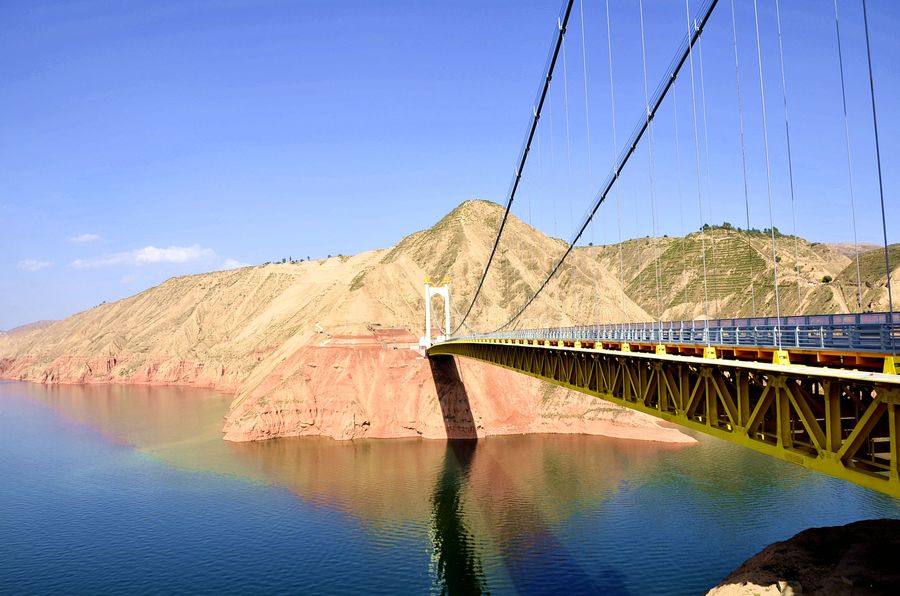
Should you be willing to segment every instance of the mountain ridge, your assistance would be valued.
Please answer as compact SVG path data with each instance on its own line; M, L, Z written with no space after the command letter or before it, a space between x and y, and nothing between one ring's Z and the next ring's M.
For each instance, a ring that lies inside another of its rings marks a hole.
M533 378L459 359L456 372L435 372L417 352L410 350L424 330L424 278L451 279L452 324L456 325L482 275L504 208L488 201L465 201L431 227L406 236L393 247L313 261L268 264L174 278L122 300L98 306L31 333L0 336L0 377L49 383L166 383L211 387L235 394L223 431L229 440L250 440L315 433L336 438L481 436L515 432L586 432L675 439L649 419L558 388L549 391ZM634 239L617 246L578 247L537 300L516 320L514 328L561 326L595 322L651 321L657 309L670 318L695 318L704 309L698 297L710 288L684 266L707 255L720 314L748 310L751 278L739 257L746 249L758 255L750 260L759 309L771 307L771 288L766 287L765 239L744 238L735 231L707 230L702 237ZM511 215L490 272L463 332L497 328L511 318L542 282L567 245ZM786 244L798 250L779 249L786 275L782 305L789 309L791 283L801 280L801 307L823 305L835 311L847 308L847 276L856 263L838 251L797 238ZM883 297L874 254L861 257L867 299L875 303ZM657 254L660 268L660 309L655 302ZM436 300L434 321L443 321L442 303Z
M503 208L487 201L466 201L431 227L406 237L394 247L316 261L270 264L175 278L130 297L85 311L25 337L0 337L0 377L51 383L168 383L211 387L236 394L223 429L228 440L253 440L292 435L323 435L341 439L368 437L468 437L527 432L586 432L681 442L691 439L642 416L563 389L544 390L535 379L478 363L455 361L450 370L437 371L417 352L406 348L417 343L424 321L424 277L451 276L454 318L480 278ZM517 297L542 282L543 265L564 246L512 217L507 226L518 250L502 249L497 255L498 275L489 275L471 321L473 325L500 325L518 307ZM589 277L586 257L575 256L565 292L548 292L523 322L531 325L553 314L571 322L595 312L626 319L647 319L647 314L635 304L597 294L594 300L578 299L602 286L617 297L616 283L609 275ZM441 306L436 303L438 321L442 320Z

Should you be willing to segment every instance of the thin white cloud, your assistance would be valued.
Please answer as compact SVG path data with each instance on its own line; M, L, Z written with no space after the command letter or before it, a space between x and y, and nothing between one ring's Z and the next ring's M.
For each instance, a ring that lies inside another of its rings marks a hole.
M172 246L167 248L160 248L149 246L135 250L104 255L90 259L77 259L70 264L72 268L83 269L117 266L135 266L164 263L171 264L182 264L205 259L212 259L216 253L211 249L195 244L187 247Z
M228 270L240 268L249 266L251 264L241 262L232 258L228 258L221 264L220 270Z
M54 263L47 261L43 261L31 259L27 259L17 262L17 268L21 270L32 272L38 271L50 267Z
M77 243L85 243L94 241L99 239L101 237L99 235L90 233L86 233L78 235L68 238L68 242Z

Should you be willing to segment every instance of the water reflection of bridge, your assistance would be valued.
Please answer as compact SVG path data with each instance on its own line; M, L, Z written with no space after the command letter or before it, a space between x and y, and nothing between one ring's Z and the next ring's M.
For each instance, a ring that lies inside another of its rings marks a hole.
M431 583L435 591L480 587L492 591L540 591L561 578L611 594L624 585L635 593L656 592L684 581L686 576L699 578L687 592L704 589L761 546L811 525L847 523L860 517L897 516L896 506L889 499L713 440L690 446L619 440L588 436L528 435L449 443L414 439L338 441L320 437L289 438L249 443L228 443L221 441L221 419L230 399L211 391L174 387L114 386L49 386L17 382L15 391L43 404L61 416L178 468L252 481L281 488L297 497L297 519L346 519L362 549L398 569L386 570L387 576ZM684 547L687 535L707 549L716 544L728 545L714 561L696 555L696 550ZM742 519L741 532L734 533L734 519ZM328 538L314 533L309 540ZM757 515L762 506L769 514Z

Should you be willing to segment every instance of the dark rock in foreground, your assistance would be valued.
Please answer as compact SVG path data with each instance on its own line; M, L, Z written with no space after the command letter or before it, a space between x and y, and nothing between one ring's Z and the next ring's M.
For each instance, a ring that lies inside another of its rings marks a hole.
M900 520L879 519L860 521L843 526L808 529L785 541L772 544L746 562L709 593L717 596L735 594L824 594L847 595L900 594Z

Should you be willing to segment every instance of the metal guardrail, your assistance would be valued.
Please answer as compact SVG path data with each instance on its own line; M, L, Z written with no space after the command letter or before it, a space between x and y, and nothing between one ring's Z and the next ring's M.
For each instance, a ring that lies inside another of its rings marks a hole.
M631 323L508 331L448 338L454 340L491 339L520 339L564 341L578 340L667 344L706 345L730 347L794 349L886 353L892 353L894 346L900 346L900 318L889 313L861 313L854 314L810 315L775 318L771 317L689 321Z

